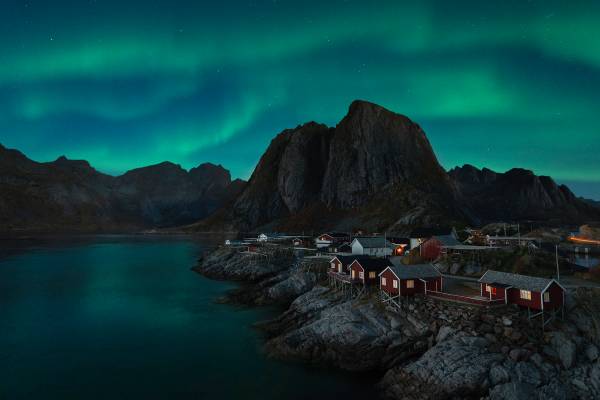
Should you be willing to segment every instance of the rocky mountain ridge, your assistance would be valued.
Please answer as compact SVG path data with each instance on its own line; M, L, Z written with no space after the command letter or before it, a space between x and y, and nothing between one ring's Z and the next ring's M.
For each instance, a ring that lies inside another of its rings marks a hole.
M115 177L98 172L85 160L70 160L63 156L52 162L39 163L29 159L18 151L8 149L0 145L0 232L42 232L55 231L118 232L186 224L205 217L237 195L245 183L236 180L232 182L229 172L220 165L203 164L188 171L175 164L166 162L129 171L122 175Z
M485 168L481 170L468 165L446 172L439 163L429 141L420 126L406 117L369 102L357 100L351 104L347 115L333 128L312 122L282 132L274 138L260 160L245 189L230 207L190 227L191 231L218 230L249 231L260 229L289 231L333 229L342 230L364 229L375 231L405 231L415 226L451 225L455 223L482 224L494 221L536 220L560 223L576 223L600 218L600 212L574 196L566 186L557 184L549 177L535 175L525 169L513 169L505 173L497 173Z

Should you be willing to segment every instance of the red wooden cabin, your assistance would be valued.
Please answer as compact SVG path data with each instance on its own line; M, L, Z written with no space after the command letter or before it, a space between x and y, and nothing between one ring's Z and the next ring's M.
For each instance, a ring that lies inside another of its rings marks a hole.
M378 283L378 275L386 268L393 264L388 259L380 258L365 257L356 259L350 264L350 274L352 279L357 279L365 285L372 285Z
M330 260L330 271L340 273L344 273L348 274L350 270L350 264L356 260L359 260L368 258L367 256L357 255L343 256L339 255L334 257Z
M531 309L543 311L554 310L560 309L564 304L564 298L566 290L554 279L541 278L503 272L488 270L479 280L481 287L481 295L490 298L491 300L498 299L504 300L506 304L514 304Z
M420 254L423 259L428 260L435 260L445 252L446 247L459 245L461 244L454 236L450 235L443 235L439 236L434 236L428 239L420 245Z
M441 273L431 264L408 265L398 264L385 268L380 274L380 285L381 289L393 297L400 296L412 296L419 293L424 294L428 291L442 291L443 287L443 282Z

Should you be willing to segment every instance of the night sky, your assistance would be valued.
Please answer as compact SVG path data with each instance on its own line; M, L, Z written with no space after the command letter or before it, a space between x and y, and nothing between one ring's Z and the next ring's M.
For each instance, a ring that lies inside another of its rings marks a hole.
M577 194L600 199L600 1L421 1L402 6L401 2L335 1L127 1L1 0L0 5L0 143L21 150L35 160L50 161L61 155L86 160L103 172L117 174L131 168L169 160L188 168L207 161L223 164L236 177L247 178L275 133L311 120L333 125L344 116L351 101L360 97L408 116L423 126L442 164L447 168L468 163L503 171L517 165L568 183Z

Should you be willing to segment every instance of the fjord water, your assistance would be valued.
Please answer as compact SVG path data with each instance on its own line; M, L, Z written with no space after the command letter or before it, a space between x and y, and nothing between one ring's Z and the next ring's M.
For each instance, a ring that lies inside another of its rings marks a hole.
M0 259L0 398L15 399L28 398L61 399L79 398L94 399L140 398L147 399L283 399L356 398L373 397L371 385L356 377L322 368L318 369L267 359L261 352L261 334L251 327L252 323L274 316L275 310L266 308L242 308L214 303L216 299L234 286L230 283L209 280L190 271L206 242L186 238L122 237L116 236L74 241L67 239L57 244L32 246Z

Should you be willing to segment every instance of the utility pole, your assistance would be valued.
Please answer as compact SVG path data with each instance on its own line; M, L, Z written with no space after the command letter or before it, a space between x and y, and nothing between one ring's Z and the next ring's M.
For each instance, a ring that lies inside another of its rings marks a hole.
M561 280L560 279L559 265L558 254L558 243L555 247L555 253L556 263L557 277L557 281Z

